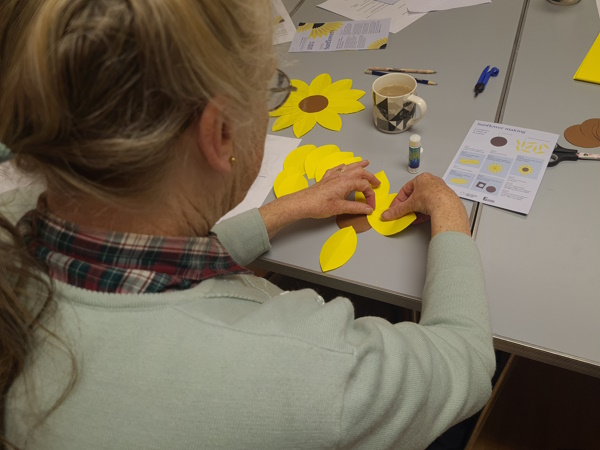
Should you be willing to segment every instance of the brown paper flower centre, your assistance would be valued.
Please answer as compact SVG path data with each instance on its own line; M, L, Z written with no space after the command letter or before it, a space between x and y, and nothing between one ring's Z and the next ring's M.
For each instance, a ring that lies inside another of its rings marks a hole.
M313 95L307 97L300 101L298 106L303 112L308 113L315 113L319 112L323 110L327 107L329 102L326 96L320 95Z

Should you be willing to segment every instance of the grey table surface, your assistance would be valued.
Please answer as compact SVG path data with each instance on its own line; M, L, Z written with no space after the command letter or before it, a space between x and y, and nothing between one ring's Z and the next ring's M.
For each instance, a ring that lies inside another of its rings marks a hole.
M351 151L370 161L370 170L374 172L385 170L394 192L414 176L407 172L408 141L411 133L421 134L424 149L421 169L442 176L462 142L474 120L495 121L501 101L520 19L525 1L496 0L488 4L428 14L398 33L390 35L388 48L383 50L318 53L287 53L289 43L278 46L281 67L291 76L308 82L321 73L328 72L334 80L351 77L354 88L365 90L366 94L361 100L366 109L358 113L342 116L343 126L340 132L325 130L318 125L302 138L302 144L336 144L344 151ZM412 227L393 237L384 237L371 230L358 235L358 248L350 261L340 268L324 274L318 265L321 246L338 228L333 218L319 221L305 220L283 231L272 240L273 248L256 262L257 267L418 310L424 282L430 229L428 224ZM364 69L374 65L426 68L437 70L429 79L439 82L438 86L418 85L418 94L427 102L428 111L424 119L409 131L398 135L389 135L376 130L372 123L371 86L376 77L364 74ZM305 0L292 16L293 22L318 22L347 19L317 7L321 0ZM484 93L474 98L473 88L483 68L489 64L497 65L500 75L490 81ZM289 128L273 134L293 137L293 129ZM468 210L474 212L474 204L465 201ZM272 193L265 201L274 199Z
M595 196L600 194L600 161L568 161L547 169L529 215L525 216L485 205L478 219L476 237L485 268L493 329L497 348L594 375L600 376L600 234L600 209ZM502 123L560 134L559 145L576 148L564 139L564 130L589 118L600 118L600 85L572 80L573 76L600 31L600 22L595 2L583 1L571 6L555 6L545 1L530 0L502 119ZM586 150L600 154L600 148Z

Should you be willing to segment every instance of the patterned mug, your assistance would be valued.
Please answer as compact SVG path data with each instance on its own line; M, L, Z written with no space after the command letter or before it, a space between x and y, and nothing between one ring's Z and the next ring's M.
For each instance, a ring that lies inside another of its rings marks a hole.
M417 82L412 76L401 73L391 73L379 77L373 84L372 88L373 102L373 117L376 128L385 133L400 133L407 130L423 118L428 110L425 101L416 95ZM420 113L415 117L417 108Z

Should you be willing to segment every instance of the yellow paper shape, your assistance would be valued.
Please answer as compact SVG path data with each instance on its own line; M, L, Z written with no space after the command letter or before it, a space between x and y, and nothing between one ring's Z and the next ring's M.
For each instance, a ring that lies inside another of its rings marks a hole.
M576 80L600 84L600 32L592 45L592 46L573 77Z
M298 89L292 92L284 104L275 111L271 112L270 116L279 118L273 123L272 131L278 131L291 126L296 137L300 137L307 133L318 123L325 128L336 131L341 131L342 121L340 115L354 113L365 109L364 105L357 100L366 93L361 90L351 89L352 83L350 79L339 80L333 83L329 74L323 73L314 78L310 84L294 79L290 83Z
M352 225L339 230L330 237L324 244L321 250L319 259L322 271L326 272L340 267L348 261L353 255L357 246L357 235Z
M400 218L390 221L381 221L381 214L388 209L391 203L396 196L396 194L388 194L385 198L381 196L376 198L377 205L373 213L367 216L367 218L371 226L379 233L385 236L389 236L400 232L409 226L416 218L416 213L410 213Z
M372 187L375 193L376 208L378 208L379 198L381 197L384 203L386 199L390 188L390 184L387 176L384 171L379 171L381 172L375 173L375 177L380 181L380 185L376 187ZM362 192L357 191L355 194L355 200L366 204L366 200Z
M308 182L301 172L293 168L281 171L277 176L274 183L274 192L277 198L297 192L308 187Z
M351 152L337 152L325 157L319 162L315 171L315 181L318 182L322 179L326 171L334 167L338 166L342 164L349 164L363 160L359 157L354 157L354 154Z
M479 164L479 160L475 159L459 159L460 164L471 165L477 165Z
M293 168L299 171L303 176L305 173L305 160L307 155L318 147L314 146L316 145L308 144L299 147L290 152L284 161L283 168L284 166L284 170Z
M466 179L458 178L452 178L448 181L454 184L466 184L467 182L467 180Z
M315 174L316 168L321 160L332 153L340 152L340 148L336 145L330 144L328 145L324 145L315 149L306 156L305 161L305 172L308 178L311 179L315 178Z

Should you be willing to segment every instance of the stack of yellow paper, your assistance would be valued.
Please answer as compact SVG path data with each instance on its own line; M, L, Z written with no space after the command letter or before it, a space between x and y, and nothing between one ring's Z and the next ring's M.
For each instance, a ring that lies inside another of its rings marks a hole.
M574 76L575 81L576 80L600 84L600 34L599 34Z

